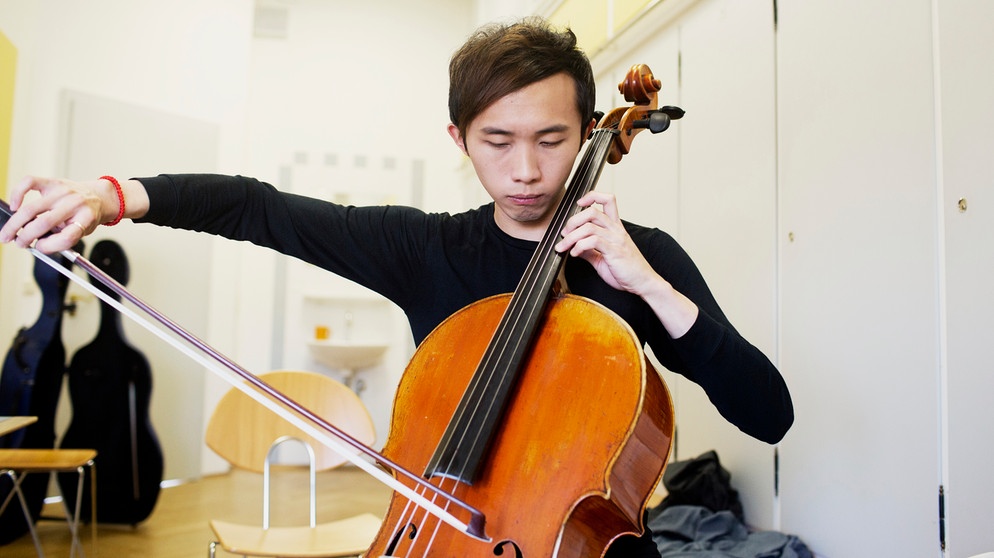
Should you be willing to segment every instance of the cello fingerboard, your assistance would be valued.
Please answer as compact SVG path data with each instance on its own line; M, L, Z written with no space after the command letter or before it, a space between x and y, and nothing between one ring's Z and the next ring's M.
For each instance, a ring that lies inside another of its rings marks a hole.
M531 259L458 407L436 449L426 471L426 477L445 477L472 484L500 423L519 374L540 324L555 283L565 262L565 256L554 249L566 221L580 210L576 202L594 187L608 158L617 130L598 128L593 133L587 148L571 179L565 194L543 238Z

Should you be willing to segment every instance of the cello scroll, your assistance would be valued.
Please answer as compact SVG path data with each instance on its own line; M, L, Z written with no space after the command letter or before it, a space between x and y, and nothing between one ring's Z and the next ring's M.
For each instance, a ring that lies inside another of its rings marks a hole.
M615 129L621 132L616 136L607 159L608 164L617 164L623 156L629 153L634 136L643 129L647 129L654 133L665 131L669 126L671 120L680 119L684 114L683 109L673 106L658 107L658 93L661 89L661 82L654 77L649 67L644 64L637 64L632 66L618 87L619 91L627 102L634 103L632 107L620 107L612 110L601 119L597 127Z

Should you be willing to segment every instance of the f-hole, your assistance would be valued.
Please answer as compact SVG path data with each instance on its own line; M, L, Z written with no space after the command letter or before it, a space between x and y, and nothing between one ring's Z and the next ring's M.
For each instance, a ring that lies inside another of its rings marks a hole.
M404 534L404 527L400 527L395 534L386 550L386 556L393 556L400 541ZM406 525L408 531L407 538L411 540L415 539L417 535L417 526L411 522Z
M496 556L504 556L505 547L509 547L513 548L514 552L513 558L523 558L523 555L520 549L514 541L506 540L501 542L494 547L493 554Z

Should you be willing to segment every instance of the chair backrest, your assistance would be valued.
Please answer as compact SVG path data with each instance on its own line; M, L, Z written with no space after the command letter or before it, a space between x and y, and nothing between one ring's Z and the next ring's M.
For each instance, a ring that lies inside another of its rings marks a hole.
M210 419L205 437L206 445L235 467L261 473L270 447L278 439L285 436L297 438L311 445L314 450L317 470L326 470L342 464L347 460L236 388L232 388L219 402ZM375 440L375 430L368 411L355 392L340 382L322 374L304 371L275 371L260 375L262 380L300 405L367 445L372 445Z

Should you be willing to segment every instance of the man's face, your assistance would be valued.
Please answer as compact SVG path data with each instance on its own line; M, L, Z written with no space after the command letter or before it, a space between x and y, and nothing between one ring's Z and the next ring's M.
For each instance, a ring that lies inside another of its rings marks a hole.
M495 220L502 230L514 237L535 240L541 239L556 209L579 148L589 129L581 129L580 117L575 105L575 86L568 74L557 74L502 97L478 115L467 128L465 143L454 125L449 125L449 133L457 144L470 158L477 174L485 189L495 202Z

